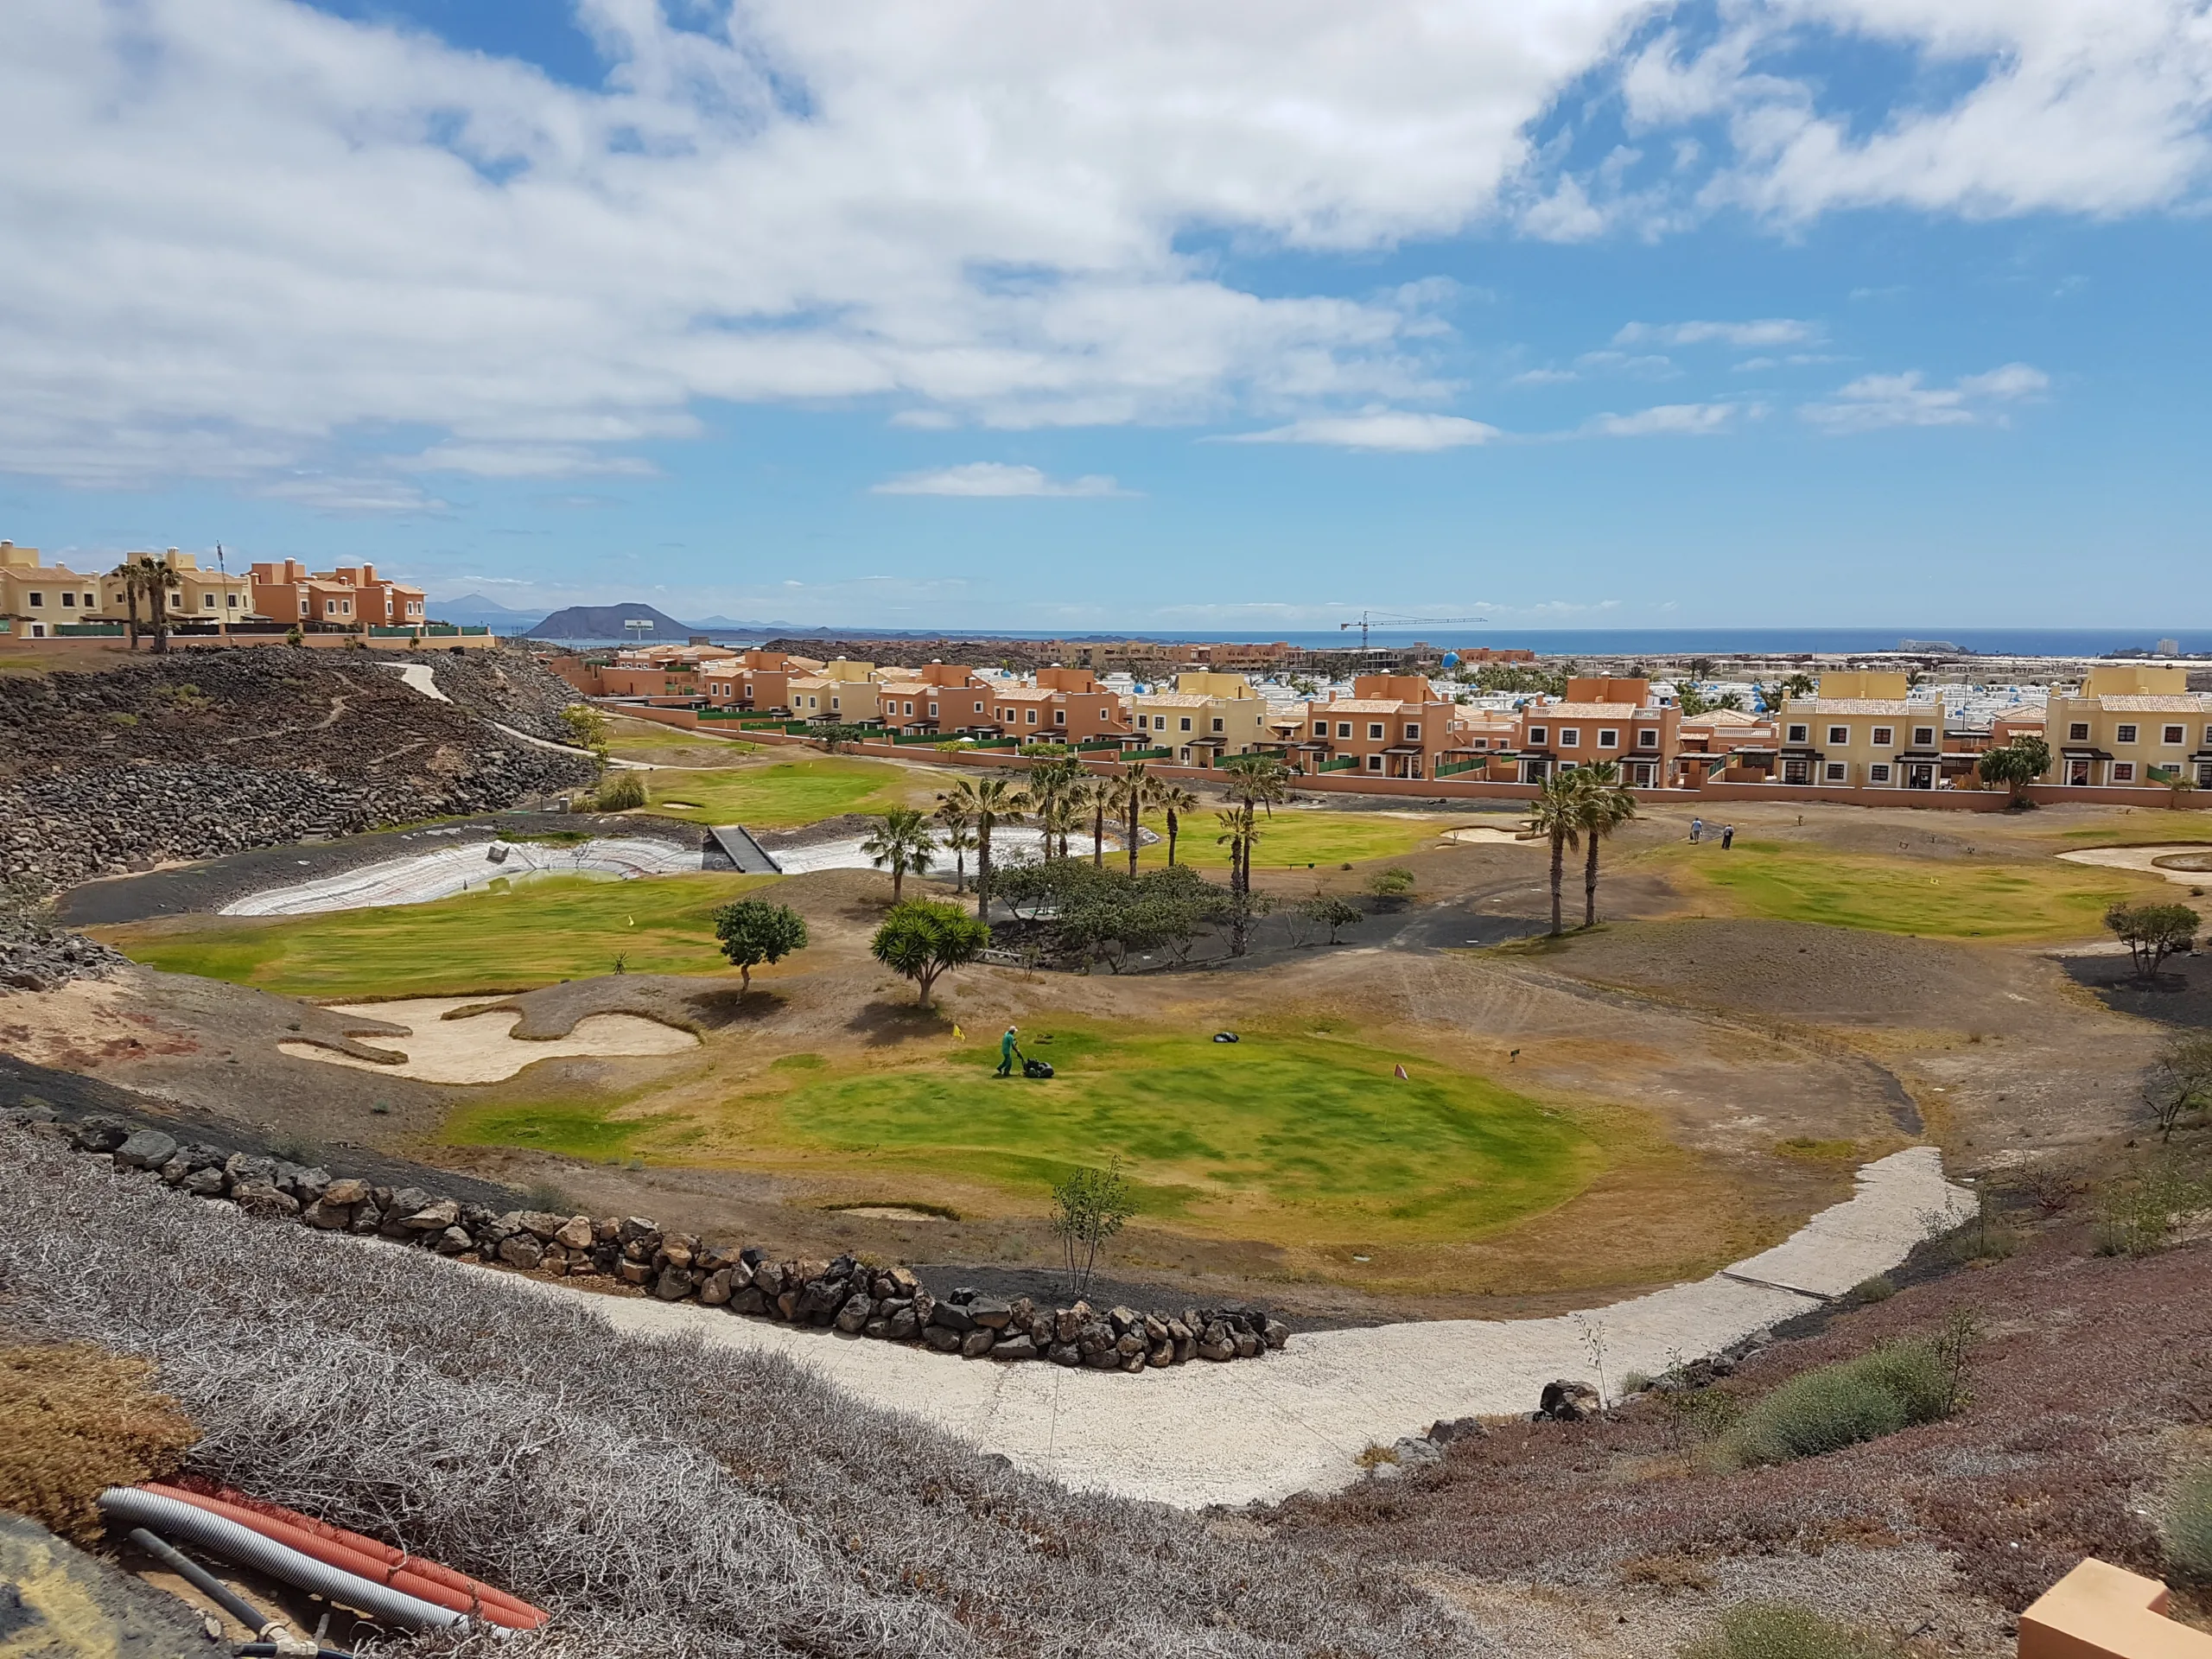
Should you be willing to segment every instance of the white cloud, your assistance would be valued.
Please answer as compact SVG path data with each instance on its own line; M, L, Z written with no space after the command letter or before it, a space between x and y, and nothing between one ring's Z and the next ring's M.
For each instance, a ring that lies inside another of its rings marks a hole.
M1101 497L1127 494L1109 475L1087 475L1066 480L1055 480L1033 466L976 462L902 475L872 486L874 493L982 498L1033 497Z
M1820 332L1815 324L1794 319L1765 319L1748 321L1683 321L1655 325L1632 321L1622 327L1614 336L1615 346L1649 343L1678 346L1718 342L1738 348L1767 348L1815 340Z
M1426 453L1485 443L1502 435L1497 428L1465 417L1428 413L1382 410L1344 416L1312 417L1267 430L1238 435L1227 441L1248 443L1292 443L1330 446L1358 450Z
M257 485L305 472L372 476L411 452L509 479L618 469L625 446L696 435L698 404L879 399L899 423L987 426L1299 417L1320 409L1448 396L1438 359L1453 291L1430 281L1375 294L1327 260L1490 228L1561 239L1667 228L1734 205L1791 224L1834 208L1882 204L1971 215L2056 210L2101 215L2194 203L2206 181L2212 37L2194 0L1732 0L1710 44L1631 38L1647 0L1281 0L1261 19L1243 0L968 0L952 8L772 0L664 16L664 0L575 0L583 23L616 61L601 90L558 86L531 67L286 0L15 0L0 60L0 211L15 256L0 262L0 469L105 487L188 475ZM1332 295L1247 292L1181 240L1190 230L1300 253ZM1818 73L1827 41L1880 45L1929 72L1889 105L1844 106ZM1535 134L1618 78L1633 137L1583 170Z
M1725 404L1683 404L1656 406L1626 415L1606 413L1593 417L1580 429L1585 435L1603 437L1635 437L1661 435L1711 435L1730 431L1739 416L1756 419L1764 413L1762 406Z
M1573 383L1580 378L1575 371L1554 368L1535 368L1519 372L1510 378L1508 384L1520 385L1541 385Z
M1802 417L1833 433L1847 434L1900 426L1940 426L2004 423L2004 406L2037 396L2049 389L2049 376L2031 365L2014 362L1983 374L1963 377L1948 387L1929 385L1922 371L1865 376L1843 386L1831 400L1807 404L1800 409Z

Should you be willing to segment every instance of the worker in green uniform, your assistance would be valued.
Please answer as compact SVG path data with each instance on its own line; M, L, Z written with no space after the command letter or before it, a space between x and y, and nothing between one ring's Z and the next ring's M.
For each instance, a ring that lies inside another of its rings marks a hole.
M1001 1058L995 1075L1001 1077L1010 1077L1016 1059L1024 1058L1017 1041L1018 1027L1010 1025L1003 1034L1001 1041Z

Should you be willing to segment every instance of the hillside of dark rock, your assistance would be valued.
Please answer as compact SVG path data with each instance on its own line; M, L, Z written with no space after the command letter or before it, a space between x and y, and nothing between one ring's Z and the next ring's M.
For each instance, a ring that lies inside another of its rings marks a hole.
M365 656L260 648L144 658L99 671L0 680L0 864L60 888L98 874L431 817L493 810L583 785L594 775L588 760L536 747L495 728L490 720L547 736L560 734L552 677L519 652L474 658L424 656L450 702L428 698Z

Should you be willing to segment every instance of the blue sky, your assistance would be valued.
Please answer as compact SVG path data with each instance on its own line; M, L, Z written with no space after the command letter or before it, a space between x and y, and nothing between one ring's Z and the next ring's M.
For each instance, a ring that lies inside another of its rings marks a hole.
M354 556L523 608L643 597L674 612L863 625L1261 631L1325 626L1362 607L1529 626L1754 625L2196 626L2212 621L2203 381L2212 42L2184 0L2024 7L1986 0L1789 0L1669 8L1599 0L1345 7L1286 0L1258 29L1248 6L1138 0L1116 10L983 0L950 9L586 0L580 6L272 0L32 1L0 83L17 120L0 180L20 257L0 266L0 534L86 563L149 543L325 563Z

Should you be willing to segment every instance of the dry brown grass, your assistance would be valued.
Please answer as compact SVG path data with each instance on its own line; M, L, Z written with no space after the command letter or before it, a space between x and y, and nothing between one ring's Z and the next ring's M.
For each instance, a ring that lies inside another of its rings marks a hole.
M106 1486L133 1484L175 1471L182 1453L200 1435L173 1399L154 1389L156 1369L149 1361L111 1353L87 1343L14 1344L0 1349L0 1509L29 1516L59 1535L84 1543L99 1538L103 1529L94 1499Z

